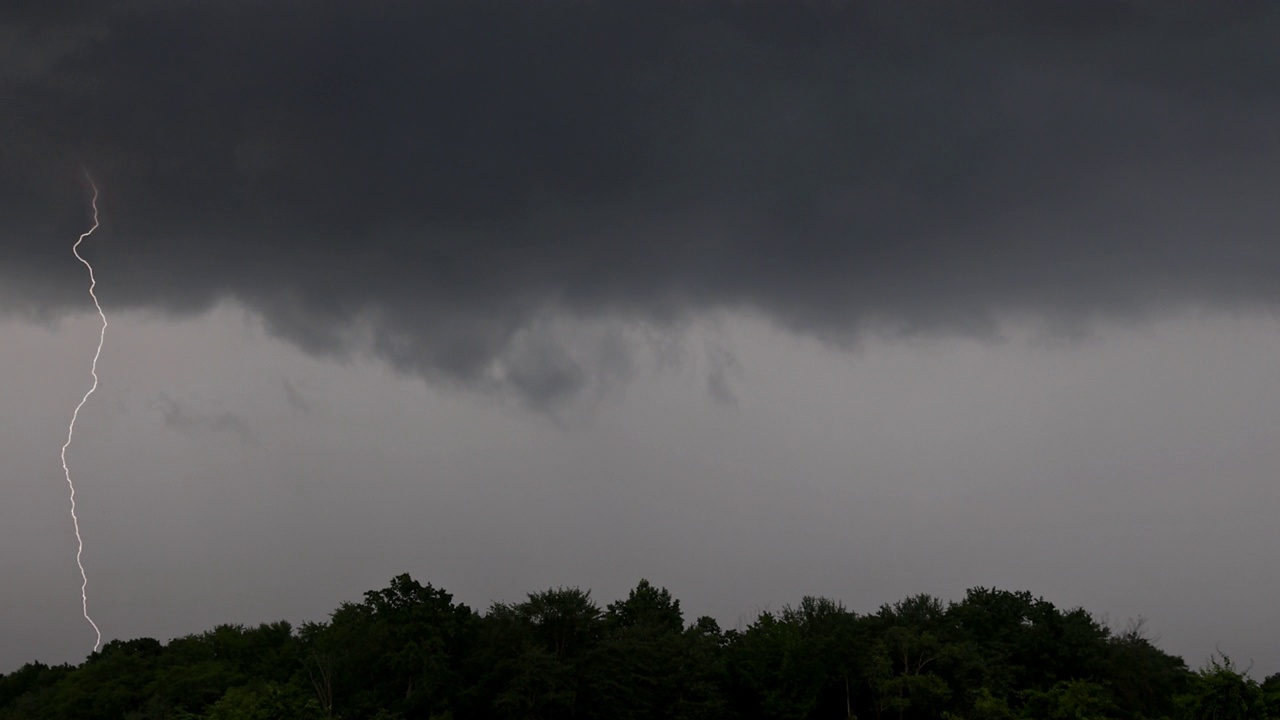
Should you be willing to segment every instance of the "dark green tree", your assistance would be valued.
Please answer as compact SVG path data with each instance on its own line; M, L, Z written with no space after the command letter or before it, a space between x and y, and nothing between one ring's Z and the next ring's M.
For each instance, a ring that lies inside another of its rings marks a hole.
M727 664L730 677L731 701L736 712L743 717L775 718L779 720L803 720L815 711L825 678L800 626L770 612L764 612L744 632L732 634L728 646Z
M362 603L344 603L333 613L328 624L305 626L295 671L298 685L309 685L322 712L328 714L367 718L382 709L403 714L407 718L428 718L447 712L456 698L458 687L456 676L476 618L465 605L455 605L449 593L415 581L407 575L399 575L385 589L367 592Z
M1227 655L1212 657L1191 679L1188 692L1179 699L1179 716L1185 720L1267 720L1266 700L1262 688L1245 673L1238 670Z
M281 685L274 683L267 683L259 686L240 686L229 688L223 696L209 707L201 720L314 720L321 717L321 711L315 699L310 697L303 689L292 685Z
M1046 691L1026 690L1022 717L1032 720L1110 720L1118 717L1119 710L1107 688L1099 684L1084 680L1074 680L1057 682Z
M593 716L590 701L603 694L596 686L601 676L591 662L596 656L604 629L601 611L590 597L590 593L576 588L559 588L531 594L526 601L515 605L494 604L486 618L487 664L491 667L488 683L492 686L490 710L504 717L523 718L572 718Z
M1192 675L1182 659L1161 651L1145 636L1144 622L1140 619L1132 623L1123 631L1109 638L1105 644L1104 661L1100 669L1106 685L1110 687L1121 716L1127 718L1171 717L1176 711L1175 698L1187 691Z

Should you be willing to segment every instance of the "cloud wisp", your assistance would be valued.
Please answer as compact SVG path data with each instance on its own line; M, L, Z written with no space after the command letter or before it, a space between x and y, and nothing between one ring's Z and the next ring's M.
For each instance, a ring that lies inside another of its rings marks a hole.
M227 411L211 413L194 412L162 393L148 404L148 408L159 411L162 417L164 426L169 429L188 436L206 432L231 435L244 443L252 443L255 439L255 434L247 422L233 412Z

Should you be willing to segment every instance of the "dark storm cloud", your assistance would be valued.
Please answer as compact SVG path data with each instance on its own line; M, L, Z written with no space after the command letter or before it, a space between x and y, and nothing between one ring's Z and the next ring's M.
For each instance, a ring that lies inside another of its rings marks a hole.
M1274 48L1280 13L1272 3L1050 1L962 3L571 1L529 3L470 1L463 3L113 3L10 6L0 22L4 67L0 79L0 308L45 317L82 304L82 267L67 261L67 241L83 229L81 162L103 186L104 228L85 251L99 267L102 298L111 305L194 312L230 296L260 311L274 331L316 354L372 351L403 370L454 383L497 385L549 404L626 368L626 350L607 332L579 344L542 330L560 318L665 327L706 308L758 311L791 328L842 343L863 331L984 333L1003 315L1031 316L1070 329L1099 316L1143 314L1188 306L1270 305L1280 297L1280 246L1273 239L1274 193L1280 185L1280 68Z

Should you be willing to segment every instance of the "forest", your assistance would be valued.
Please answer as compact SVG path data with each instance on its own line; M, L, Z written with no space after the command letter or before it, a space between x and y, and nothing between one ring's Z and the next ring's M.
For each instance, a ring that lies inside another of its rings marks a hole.
M31 663L0 677L0 720L212 720L607 719L952 720L1001 719L1189 719L1280 718L1280 673L1258 682L1229 658L1217 654L1195 669L1157 647L1138 622L1116 631L1081 609L1062 610L1033 594L975 587L951 603L923 594L885 605L873 614L858 614L827 598L805 597L797 605L760 613L751 624L726 630L708 616L686 621L677 598L643 579L625 598L602 607L580 588L558 588L532 593L521 603L495 604L482 614L454 601L450 594L401 574L384 589L364 593L363 601L343 603L324 623L225 625L163 643L151 638L111 641L78 666Z

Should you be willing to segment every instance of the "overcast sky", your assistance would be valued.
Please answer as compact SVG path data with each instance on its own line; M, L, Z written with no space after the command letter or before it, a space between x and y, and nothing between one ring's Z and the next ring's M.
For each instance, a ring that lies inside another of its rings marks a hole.
M1280 410L1280 246L1274 231L1280 176L1280 6L1270 3L1069 0L901 3L704 0L180 3L176 2L7 2L0 23L0 673L28 660L79 662L95 639L80 613L74 538L58 455L71 411L86 389L99 325L70 244L91 225L86 168L100 189L101 228L83 245L112 327L69 457L84 535L90 611L108 638L186 635L222 622L315 619L406 571L479 609L554 585L580 585L608 602L645 577L729 626L812 593L837 598L860 612L920 591L957 599L972 585L1023 590L1124 623L1144 615L1163 646L1197 666L1218 647L1260 676L1280 670L1276 564Z

